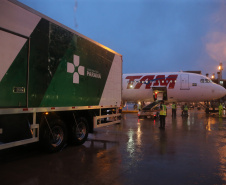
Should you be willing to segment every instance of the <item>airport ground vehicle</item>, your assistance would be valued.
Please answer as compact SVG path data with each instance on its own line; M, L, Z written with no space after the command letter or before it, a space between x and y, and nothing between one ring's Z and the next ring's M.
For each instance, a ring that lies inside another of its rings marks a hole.
M142 110L138 111L138 118L144 118L142 117L150 118L154 118L155 119L159 117L159 109L161 108L158 107L156 107L150 110Z
M81 144L86 141L88 134L95 128L120 122L118 112L121 102L122 70L122 56L110 49L84 36L65 26L14 0L0 0L0 54L1 58L0 63L0 141L0 149L41 141L45 148L52 152L54 152L62 149L66 142Z
M160 106L159 108L160 101L156 101L144 107L140 110L138 112L138 118L142 118L145 117L150 118L154 118L154 119L159 117Z

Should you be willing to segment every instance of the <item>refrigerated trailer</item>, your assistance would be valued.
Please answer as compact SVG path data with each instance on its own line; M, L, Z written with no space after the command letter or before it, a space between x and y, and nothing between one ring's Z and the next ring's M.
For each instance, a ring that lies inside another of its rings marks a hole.
M1 0L0 3L0 149L3 149L39 141L46 149L52 152L59 151L68 143L82 144L86 141L88 134L96 128L121 122L119 110L121 102L122 70L122 56L116 52L57 22L46 16L15 0Z

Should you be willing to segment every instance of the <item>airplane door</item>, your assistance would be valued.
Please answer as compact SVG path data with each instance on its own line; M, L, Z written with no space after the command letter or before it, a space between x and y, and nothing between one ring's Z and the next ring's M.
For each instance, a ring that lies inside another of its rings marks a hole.
M181 84L180 89L183 90L189 90L189 74L181 74L180 77L180 81L181 79L180 84Z
M157 95L157 100L163 100L163 92L159 92Z
M154 101L158 100L162 100L166 101L167 99L167 88L165 87L154 87L152 88L153 92L153 97Z

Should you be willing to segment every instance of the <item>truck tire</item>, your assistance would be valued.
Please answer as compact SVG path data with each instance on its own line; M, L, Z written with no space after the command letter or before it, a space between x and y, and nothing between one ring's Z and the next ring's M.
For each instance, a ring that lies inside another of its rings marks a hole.
M89 131L89 129L87 121L84 117L80 117L71 127L70 132L70 142L77 145L82 145L87 139Z
M65 145L67 141L67 129L65 125L61 120L57 119L49 123L49 127L48 125L45 125L45 127L43 130L43 132L40 137L41 137L40 139L41 143L47 151L52 152L56 152L61 150Z

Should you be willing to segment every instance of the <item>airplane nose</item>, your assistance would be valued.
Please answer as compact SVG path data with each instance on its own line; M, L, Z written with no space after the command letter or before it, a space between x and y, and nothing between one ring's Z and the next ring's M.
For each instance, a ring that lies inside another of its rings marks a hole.
M221 98L225 96L226 94L226 89L223 87L219 85L218 86L217 91L216 91L219 99L220 98Z

